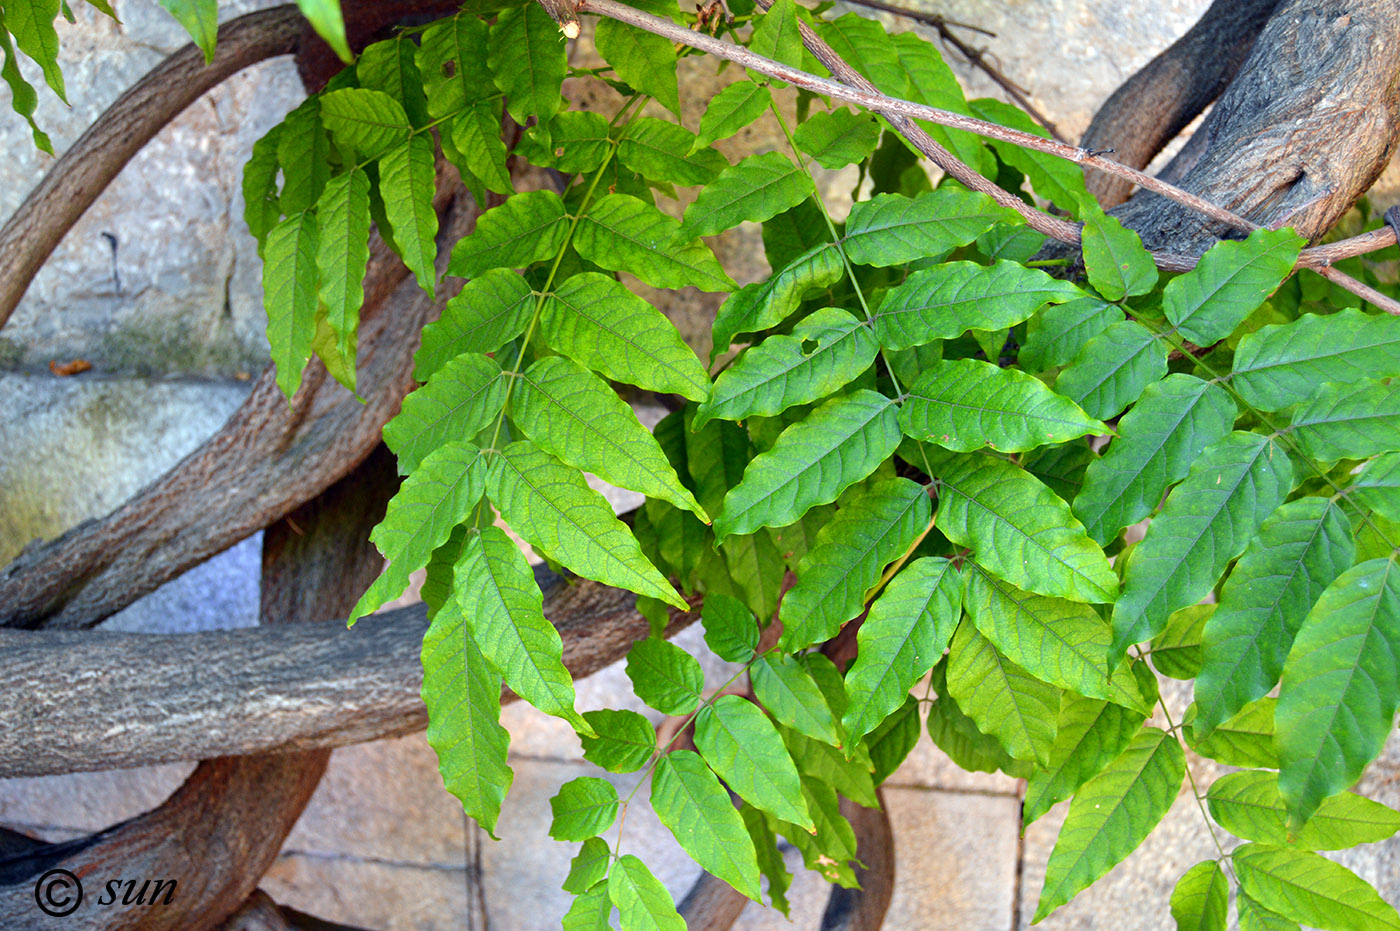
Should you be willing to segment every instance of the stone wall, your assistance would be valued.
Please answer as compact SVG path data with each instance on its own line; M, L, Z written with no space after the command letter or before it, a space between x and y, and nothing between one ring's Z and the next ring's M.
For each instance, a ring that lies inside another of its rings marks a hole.
M46 539L115 506L211 435L246 394L248 377L266 365L259 262L241 218L240 171L254 140L302 97L294 69L283 59L249 69L200 100L148 146L66 237L0 335L0 563L35 538ZM481 876L494 928L556 928L565 899L557 887L575 847L547 840L548 797L562 782L588 771L575 739L560 723L516 704L506 710L516 776L495 843L481 838L442 788L433 755L421 735L336 751L327 776L263 885L279 900L330 919L376 928L444 928L462 924L469 885ZM962 774L926 742L888 784L900 860L890 931L1018 928L1027 924L1061 811L1019 836L1019 784L1007 778ZM925 8L994 31L995 38L968 33L1073 138L1113 87L1192 24L1209 0L997 0L925 0ZM115 0L121 26L76 3L77 24L59 28L72 110L41 88L38 118L61 152L123 90L186 39L155 0ZM92 831L150 807L179 783L188 765L148 770L0 782L0 822L57 840ZM1039 927L1053 929L1162 928L1169 886L1185 868L1211 851L1188 796L1148 841L1144 854ZM107 624L135 630L188 630L256 623L258 544L256 536L134 605ZM53 161L33 147L0 86L0 214L8 215ZM653 817L629 818L629 838L679 896L697 873ZM825 898L821 883L806 874L794 886L794 924L751 906L737 928L816 928ZM714 301L684 292L663 303L694 346L705 352ZM1347 858L1393 898L1400 887L1400 847L1387 843ZM580 708L615 704L627 681L616 666L580 684ZM1384 801L1399 804L1400 766L1393 753L1367 780ZM682 89L691 127L709 95L697 61ZM761 123L727 144L736 148L775 146L776 127ZM949 56L970 95L999 95L990 80ZM727 262L756 254L742 233L716 247ZM94 370L69 379L53 376L48 363L88 359ZM724 665L712 656L705 663L713 685L724 680ZM850 173L827 179L834 195L851 185ZM224 19L267 3L227 4ZM687 648L702 650L697 629L685 634Z

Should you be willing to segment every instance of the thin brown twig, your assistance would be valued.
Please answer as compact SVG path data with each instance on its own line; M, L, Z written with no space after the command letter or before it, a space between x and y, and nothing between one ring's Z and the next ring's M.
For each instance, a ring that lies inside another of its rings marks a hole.
M995 33L981 27L948 19L939 14L921 12L876 0L846 0L851 4L890 13L928 26L936 31L944 44L953 48L971 65L981 70L1037 122L1048 130L1057 141L1068 142L1057 126L1031 102L1025 89L1018 85L996 66L987 60L986 51L971 47L953 32L951 27L962 28L995 38Z
M1080 226L1027 205L1020 198L981 176L929 137L911 119L921 119L1056 156L1124 178L1145 189L1182 204L1214 220L1245 231L1259 229L1255 223L1166 182L1073 145L1066 144L963 115L881 94L803 23L799 23L807 47L839 80L825 79L769 59L734 43L693 31L613 0L580 0L579 10L621 21L812 92L852 102L884 115L914 146L962 184L991 196L997 203L1019 213L1033 229L1059 241L1076 246L1080 240ZM1392 314L1400 315L1400 303L1331 267L1329 261L1310 258L1297 267L1327 269L1328 279ZM1195 267L1196 257L1154 251L1152 255L1158 267L1170 271L1187 271ZM772 0L756 0L766 10Z

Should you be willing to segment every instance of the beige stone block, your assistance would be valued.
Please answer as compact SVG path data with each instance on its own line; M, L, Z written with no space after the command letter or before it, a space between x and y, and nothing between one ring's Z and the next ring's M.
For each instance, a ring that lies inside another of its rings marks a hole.
M436 867L464 868L466 819L460 802L443 787L436 755L422 733L334 750L328 768L308 805L287 840L283 850L320 856L341 855Z
M155 808L166 800L194 768L194 764L172 764L149 768L0 780L0 823L51 840L65 840L102 829Z
M342 856L320 856L283 852L258 885L281 905L289 906L322 919L381 931L435 931L466 926L469 876L467 870L432 868L416 864Z

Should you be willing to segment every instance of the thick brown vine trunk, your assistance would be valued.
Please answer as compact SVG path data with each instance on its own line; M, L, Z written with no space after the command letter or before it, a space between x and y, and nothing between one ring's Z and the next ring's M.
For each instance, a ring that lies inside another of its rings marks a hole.
M219 924L242 905L272 861L320 780L330 755L328 749L205 760L175 794L156 810L85 839L32 849L0 864L5 884L0 890L0 927L29 927L37 915L33 885L40 874L52 869L67 869L86 884L84 903L71 915L60 919L63 928L143 928L194 931ZM327 624L301 624L343 616L380 570L382 561L367 538L399 482L391 456L381 448L351 475L268 531L264 543L262 623L328 629ZM164 905L126 904L128 899L102 905L108 881L130 878L174 881L174 891ZM190 666L186 681L197 691L197 680L212 678L219 670Z
M1195 144L1188 146L1168 169L1182 187L1263 226L1290 226L1312 241L1319 237L1368 190L1394 154L1400 125L1400 5L1391 0L1284 0L1269 19L1242 68L1197 132ZM1180 205L1142 191L1113 212L1140 235L1149 249L1197 255L1230 232ZM1222 41L1215 54L1228 56L1230 44Z
M1181 38L1126 81L1105 101L1081 139L1082 147L1092 150L1113 150L1115 160L1141 170L1227 87L1239 70L1280 0L1215 0L1198 22ZM1103 172L1088 172L1087 188L1106 209L1126 201L1133 187L1129 181Z

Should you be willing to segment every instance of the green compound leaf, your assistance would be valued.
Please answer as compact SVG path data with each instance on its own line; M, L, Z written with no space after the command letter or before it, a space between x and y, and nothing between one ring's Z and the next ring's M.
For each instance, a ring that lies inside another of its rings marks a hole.
M759 641L760 632L753 614L739 599L720 593L707 594L703 605L701 618L706 644L722 659L732 662L745 662L752 658Z
M741 598L754 614L766 620L772 617L777 608L783 575L784 559L766 530L760 530L754 534L730 537L719 547L724 566L734 587L735 596Z
M1232 859L1242 892L1268 909L1295 921L1327 931L1379 931L1386 928L1400 928L1400 916L1394 907L1383 900L1369 884L1344 867L1311 852L1253 843L1241 846L1232 852Z
M389 502L385 517L369 536L387 562L385 569L360 599L347 620L347 626L401 594L408 587L410 574L426 565L436 549L447 542L456 526L466 521L485 489L486 470L477 447L461 442L440 447L422 461Z
M906 478L885 479L849 501L817 535L816 544L800 562L797 583L784 595L779 616L785 627L778 643L784 650L794 651L834 637L841 627L861 612L865 593L876 584L884 567L909 549L929 524L931 505L925 489Z
M475 196L484 200L485 194L480 185L495 193L512 194L514 190L506 164L507 152L500 133L502 107L499 100L489 100L475 103L462 111L450 123L450 143L444 150L444 154L452 158ZM473 178L479 179L477 184L471 184Z
M368 238L370 227L369 199L370 183L367 175L359 168L334 178L325 186L317 206L317 265L320 275L319 300L327 309L327 320L336 337L339 354L351 362L356 358L357 331L360 308L364 300L362 283L369 257Z
M996 140L988 140L999 159L1024 174L1037 194L1069 213L1079 215L1082 210L1080 204L1088 195L1084 180L1084 170L1074 162L1007 142ZM970 115L1049 139L1051 134L1019 108L997 99L980 98L969 101Z
M1123 752L1142 728L1146 715L1117 704L1076 695L1071 692L1064 695L1058 719L1058 728L1046 768L1034 771L1028 779L1023 810L1024 823L1027 827L1057 804L1070 798L1089 780L1101 772Z
M597 836L585 840L578 853L571 862L570 871L562 886L564 891L580 895L592 888L606 876L611 856L607 843ZM611 911L610 901L607 909Z
M21 48L32 58L43 66L46 79L60 97L64 96L63 79L57 62L58 38L52 24L59 10L59 3L39 0L22 0L7 5L12 30ZM218 8L216 0L160 0L161 5L177 20L204 54L205 65L212 61L216 45Z
M821 690L808 672L791 656L763 655L750 668L751 682L756 698L778 722L805 736L837 748L841 743L836 721Z
M523 332L536 305L536 296L520 275L505 269L492 269L469 281L457 295L447 302L440 318L424 327L421 346L415 355L415 379L421 383L427 381L453 358L464 353L493 353Z
M475 278L491 268L522 268L534 262L554 257L565 242L569 225L560 196L552 191L533 191L512 196L499 206L487 210L478 218L473 232L459 240L453 247L447 273L464 278Z
M1218 861L1205 860L1190 868L1177 883L1171 895L1170 910L1178 931L1227 931L1229 883Z
M518 389L513 398L512 419L537 445L569 465L593 473L612 484L668 501L708 521L708 516L683 485L654 437L639 421L629 405L602 380L566 357L553 356L540 359L519 376Z
M817 28L819 35L829 43L838 55L886 94L902 97L907 89L908 81L889 37L880 23L855 13L848 13L830 21L818 21Z
M479 16L463 11L449 18L432 23L422 33L416 64L422 78L429 116L439 118L460 110L478 100L495 94L496 90L489 70L480 66L489 53L488 27Z
M287 116L277 137L277 156L283 179L283 186L279 201L280 211L288 216L310 208L315 204L330 176L329 160L331 144L322 120L323 109L323 97L310 97Z
M616 790L606 779L585 776L574 779L564 784L550 800L552 820L549 830L549 837L561 841L584 841L595 837L610 827L616 818L619 802Z
M903 704L885 719L866 736L865 744L868 748L874 768L871 778L876 785L881 784L896 771L916 745L921 731L918 700L911 695L906 695Z
M1117 423L1117 435L1100 458L1091 461L1086 471L1083 490L1074 499L1073 510L1094 540L1105 546L1124 528L1152 514L1169 486L1185 477L1204 449L1228 434L1236 416L1236 407L1224 389L1190 375L1177 373L1147 387L1140 401Z
M36 147L51 155L55 153L49 136L41 130L33 117L38 100L36 91L25 79L19 69L17 54L2 10L0 10L0 50L4 51L5 61L0 73L11 91L11 107L16 113L25 118L30 127L34 143ZM246 210L252 210L255 201L245 198ZM256 237L263 238L255 226L249 224ZM276 221L275 217L262 228L270 227ZM251 161L245 169L245 178L252 165ZM254 159L258 155L255 144Z
M724 170L702 189L695 201L686 208L682 225L676 234L677 241L688 241L700 236L712 236L737 226L744 221L763 222L804 201L815 192L811 179L803 169L779 152L769 152L749 157Z
M713 358L728 349L737 334L764 330L781 322L796 310L809 292L830 287L845 275L840 249L833 243L824 243L811 248L764 281L745 286L730 296L719 309L713 328Z
M609 194L597 201L580 221L574 233L573 243L580 256L608 270L631 272L654 287L677 288L692 286L706 292L728 292L738 287L724 271L708 247L697 241L686 242L677 240L680 223L649 204L627 194Z
M761 901L760 871L754 844L727 790L698 754L688 750L675 750L660 757L652 777L651 802L658 819L665 825L685 851L703 868L755 901Z
M1045 882L1033 921L1038 922L1071 899L1131 853L1166 814L1175 799L1185 772L1185 755L1179 743L1168 734L1152 727L1138 733L1125 751L1103 771L1083 785L1071 803L1069 812L1048 862Z
M931 688L940 696L930 705L927 720L927 729L931 740L961 768L970 772L1004 772L1018 778L1028 777L1037 768L1028 763L1013 759L997 739L982 732L949 692L945 675L949 660L945 659L935 665L930 678Z
M656 637L651 637L635 641L627 655L626 673L638 697L648 705L665 714L676 715L688 714L698 706L704 686L704 674L698 662L683 649Z
M723 510L713 524L718 541L732 534L748 534L764 526L781 527L793 523L813 506L834 501L846 488L868 476L893 453L899 442L898 422L893 401L875 392L863 389L825 402L801 421L785 429L771 449L752 459L744 473L743 480L725 495Z
M348 47L345 26L342 15L339 0L297 0L298 7L317 33L332 49L343 63L350 64L356 60Z
M852 827L839 810L839 800L834 788L807 778L803 783L803 795L815 823L815 830L773 819L774 827L784 835L802 855L806 868L816 871L829 882L847 888L857 888L858 881L850 864L856 857L856 839Z
M1251 898L1241 888L1236 900L1240 931L1301 931L1298 923L1266 908Z
M947 690L981 733L995 738L1012 758L1046 765L1055 737L1062 690L1036 678L1001 654L970 622L959 626L951 644L947 672Z
M1388 520L1400 522L1400 453L1389 453L1368 462L1349 488L1352 499L1365 507L1370 508Z
M1024 469L1043 482L1062 499L1070 502L1083 489L1085 472L1089 464L1097 458L1090 444L1086 441L1070 443L1052 447L1043 447L1021 457L1021 464Z
M458 609L466 616L473 637L483 653L516 694L544 713L560 717L585 734L590 728L574 709L575 694L571 677L562 662L562 641L554 626L543 615L541 593L530 566L515 542L500 527L488 526L476 533L469 532L462 554L455 568L453 589Z
M831 111L821 111L813 114L804 122L800 124L794 134L794 141L799 149L809 155L824 168L834 170L863 161L873 153L879 141L881 130L875 118L869 114L857 113L844 107Z
M809 812L797 770L773 724L754 704L736 695L723 695L700 711L695 720L695 743L701 755L730 788L751 805L812 832L816 827Z
M1069 364L1078 356L1087 342L1102 333L1109 327L1126 319L1123 310L1116 305L1090 295L1045 308L1031 320L1027 330L1027 338L1018 355L1018 361L1027 371L1044 371Z
M965 261L949 262L915 272L887 294L872 322L881 345L888 350L900 350L942 339L955 338L970 329L1000 330L1024 321L1047 303L1062 303L1084 298L1083 292L1069 282L1055 280L1043 271L1003 260L988 267Z
M1208 346L1226 337L1290 275L1300 252L1308 241L1289 229L1277 230L1259 229L1250 234L1245 241L1219 241L1203 255L1194 269L1175 278L1167 284L1163 294L1163 312L1182 336L1198 345Z
M546 122L561 106L560 88L567 68L564 40L557 25L539 4L527 4L502 11L490 29L489 64L493 80L506 97L506 107L512 118L523 126L532 115ZM480 68L480 62L460 63L463 68Z
M778 840L766 816L751 806L745 805L740 809L740 816L756 850L761 875L768 880L768 893L770 904L787 917L790 909L785 894L790 887L793 877L786 867L782 853L778 848Z
M430 621L451 599L455 564L461 558L469 527L463 524L454 528L448 540L434 550L425 569L425 578L421 588L422 599L427 606L427 615Z
M1120 658L1131 644L1152 638L1163 629L1169 616L1178 609L1196 603L1210 591L1230 561L1241 553L1263 523L1293 487L1293 467L1285 452L1274 441L1257 434L1234 432L1209 446L1191 468L1187 477L1173 490L1142 541L1129 555L1124 573L1124 587L1113 613L1114 640L1111 657Z
M622 856L612 868L607 887L608 896L618 911L624 928L634 931L686 931L686 924L677 912L673 900L663 884L657 880L640 859L630 854Z
M430 298L434 296L436 245L438 219L432 203L435 189L434 146L430 137L420 134L410 138L403 144L389 150L380 160L380 188L395 244L402 260L413 272L419 284Z
M568 912L562 920L562 931L615 931L611 918L615 908L609 896L609 883L600 881L589 889L577 895Z
M908 99L966 115L975 115L965 98L963 91L952 71L932 44L913 32L895 34L890 40L908 80ZM917 121L934 139L980 173L990 177L996 174L995 159L978 136L964 131L951 129L925 121Z
M1295 409L1289 432L1306 454L1318 460L1363 459L1380 453L1400 450L1400 384L1384 385L1375 384L1347 385L1323 384Z
M634 711L602 709L583 713L583 717L596 736L581 735L584 759L609 772L616 773L634 772L647 764L656 748L656 732L646 717Z
M660 599L685 611L687 604L642 554L639 545L626 526L616 519L608 502L585 483L582 475L526 440L510 444L492 458L488 494L508 524L543 555L563 565L578 575Z
M402 105L386 92L364 88L345 88L324 93L320 98L320 119L339 144L347 147L365 158L380 158L393 149L404 145L408 140L412 127Z
M406 397L399 413L383 429L383 439L398 459L400 471L406 474L414 471L422 460L440 446L464 438L474 437L494 421L505 401L508 381L494 360L478 353L464 353L446 364L421 388Z
M277 179L279 169L278 150L281 135L285 128L284 122L275 125L253 144L249 160L244 166L241 188L245 204L244 218L250 232L257 241L260 256L264 247L268 231L279 222L282 216ZM0 14L0 44L9 37L3 32L3 16ZM13 62L12 51L7 51L6 73Z
M671 322L651 305L611 277L593 271L572 276L546 298L540 317L541 334L550 347L609 378L659 392L676 393L692 400L703 401L709 394L710 384L703 367Z
M1266 327L1242 337L1234 358L1232 384L1251 405L1269 411L1280 410L1305 399L1322 383L1355 384L1372 381L1381 373L1400 372L1400 318L1348 309L1329 315L1307 314L1288 324Z
M720 374L709 397L697 410L694 425L700 427L713 418L741 420L754 415L772 416L794 406L824 398L856 378L871 365L880 349L870 329L847 311L836 308L823 308L803 319L790 336L772 335L750 349L732 366Z
M715 142L730 137L767 112L771 103L771 94L767 87L747 81L739 81L724 88L710 100L700 120L700 132L689 150L692 155L706 149Z
M650 96L673 113L680 116L676 63L676 50L671 40L615 20L606 19L598 23L595 40L598 54L613 67L616 77L639 92Z
M300 383L302 371L310 358L318 304L317 287L317 257L318 247L316 217L303 211L288 217L270 231L264 248L263 287L268 318L267 332L273 361L276 366L278 386L290 402Z
M1212 817L1225 829L1244 839L1282 846L1293 846L1313 850L1342 850L1387 839L1400 830L1400 812L1372 800L1347 792L1324 800L1308 822L1291 838L1287 829L1285 804L1279 792L1277 773L1255 770L1231 773L1220 778L1210 787L1207 798Z
M1126 320L1114 324L1086 343L1076 359L1060 373L1055 383L1056 391L1076 401L1091 416L1106 420L1115 416L1141 397L1148 386L1162 378L1167 373L1167 349L1150 331L1135 321Z
M1224 585L1217 609L1205 626L1202 639L1203 663L1195 687L1197 715L1193 725L1196 736L1208 737L1213 728L1271 690L1278 680L1301 623L1324 590L1353 563L1355 549L1350 526L1340 506L1326 498L1308 497L1281 505L1264 523Z
M1091 198L1080 200L1080 210L1084 221L1082 233L1083 257L1089 281L1104 298L1113 301L1150 292L1158 282L1158 272L1152 256L1142 245L1141 239L1135 231L1124 228L1117 218L1105 214Z
M984 456L961 455L935 467L939 484L939 504L934 523L952 542L973 548L976 561L998 576L1029 592L1088 603L1108 603L1117 595L1117 579L1102 550L1089 539L1067 504L1036 478L1009 462Z
M960 617L963 583L950 559L925 556L906 565L893 579L873 604L857 635L859 647L857 657L844 682L849 704L841 723L855 741L872 732L901 707L915 683L931 669L948 645Z
M1276 744L1281 762L1280 790L1288 806L1290 830L1298 831L1323 801L1354 784L1366 766L1380 751L1393 726L1400 695L1400 570L1393 559L1381 558L1361 563L1340 576L1326 589L1304 619L1284 667L1276 715Z
M802 59L802 43L796 4L791 0L775 0L771 7L758 18L749 46L753 52L794 68L800 67Z
M907 436L963 453L988 447L1003 452L1019 452L1046 445L1054 445L1088 434L1107 434L1111 428L1086 414L1072 401L1053 392L1035 377L1015 369L1004 369L976 359L943 360L926 369L908 389L899 414L900 427Z
M1091 606L1024 592L990 575L974 564L967 581L966 610L979 632L989 639L1001 653L1041 680L1084 696L1108 700L1147 713L1152 706L1140 693L1126 664L1121 664L1110 680L1104 659L1112 632Z
M423 80L417 61L418 46L405 36L399 36L371 44L362 52L356 66L356 75L361 87L386 92L403 107L412 125L420 127L427 123L429 118ZM479 24L481 20L473 18Z
M607 119L600 114L589 111L571 111L567 110L556 114L546 125L548 150L539 154L531 153L530 161L553 166L558 171L571 174L593 172L600 168L612 152L611 127ZM499 125L493 128L499 135Z
M639 117L628 124L617 150L618 162L650 180L689 186L707 184L729 165L723 156L713 149L703 148L690 154L696 145L696 137L682 126L652 117Z
M1199 738L1191 727L1185 730L1189 745L1198 754L1231 766L1277 768L1279 764L1274 745L1275 726L1274 721L1277 698L1267 697L1249 703L1234 716L1214 729L1208 737ZM1191 708L1187 723L1195 711Z
M423 681L421 693L429 714L427 739L437 755L445 788L462 802L466 813L492 836L503 800L514 778L507 760L509 733L499 724L502 679L482 654L471 634L463 612L456 610L438 611L424 637L422 649Z
M1202 636L1204 629L1216 606L1208 604L1197 604L1178 610L1171 615L1164 630L1152 639L1150 646L1150 656L1153 667L1162 675L1186 681L1196 678L1202 666Z
M899 194L881 194L853 205L847 223L844 242L847 258L857 264L887 267L945 253L953 248L970 243L997 222L1015 222L1015 214L1008 209L997 206L988 195L948 186L910 198Z

